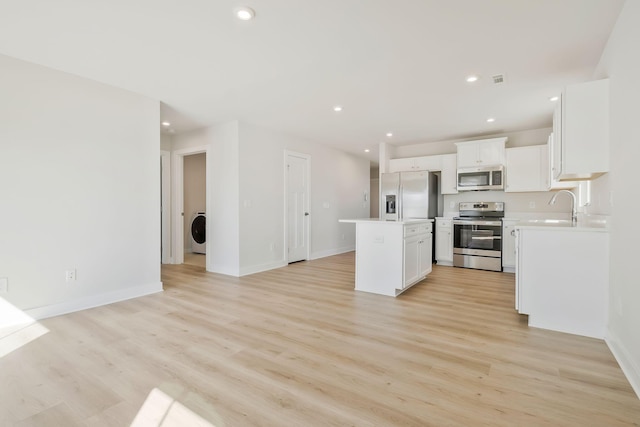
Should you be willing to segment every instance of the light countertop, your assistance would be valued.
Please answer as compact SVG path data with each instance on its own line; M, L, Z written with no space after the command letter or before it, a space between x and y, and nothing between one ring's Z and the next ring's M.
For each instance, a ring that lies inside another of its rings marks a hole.
M339 219L339 222L344 223L368 223L391 224L398 224L402 225L407 224L418 223L433 222L433 219L406 219L398 221L389 221L384 219L378 218L358 218L356 219Z
M585 232L608 232L609 228L607 222L591 221L581 221L579 220L576 226L572 226L570 220L562 220L548 219L544 220L540 219L541 220L527 220L521 221L515 224L515 227L521 229L552 229L560 231Z

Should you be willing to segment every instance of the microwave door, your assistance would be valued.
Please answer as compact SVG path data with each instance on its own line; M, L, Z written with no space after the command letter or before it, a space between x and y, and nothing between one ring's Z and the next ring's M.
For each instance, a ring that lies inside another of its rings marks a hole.
M459 186L466 187L471 187L486 186L490 185L489 179L491 175L487 172L466 172L459 174Z

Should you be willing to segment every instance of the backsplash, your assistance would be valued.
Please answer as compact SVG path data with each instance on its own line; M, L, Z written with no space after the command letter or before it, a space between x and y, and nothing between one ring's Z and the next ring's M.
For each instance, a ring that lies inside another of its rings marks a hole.
M557 217L562 218L564 214L570 216L571 206L571 199L569 195L558 197L557 202L553 205L547 204L555 192L542 192L510 193L499 191L471 191L450 195L444 195L443 217L450 217L458 215L458 207L460 202L505 202L505 217L521 217L529 214L533 215L543 213L550 217Z

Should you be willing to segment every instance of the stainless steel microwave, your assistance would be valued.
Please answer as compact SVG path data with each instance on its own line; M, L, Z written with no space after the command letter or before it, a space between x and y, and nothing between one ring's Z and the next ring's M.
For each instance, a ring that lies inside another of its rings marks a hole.
M504 190L504 170L503 166L491 166L493 167L467 168L458 169L457 176L457 187L458 191L469 191L492 190Z

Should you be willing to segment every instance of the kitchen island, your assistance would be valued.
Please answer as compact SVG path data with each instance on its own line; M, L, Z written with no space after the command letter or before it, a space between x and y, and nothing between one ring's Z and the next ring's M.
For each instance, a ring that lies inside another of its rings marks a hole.
M423 279L432 271L432 219L410 219L398 221L387 221L383 219L371 218L365 219L343 219L338 221L345 223L354 223L356 227L356 259L355 290L373 293L395 297Z

